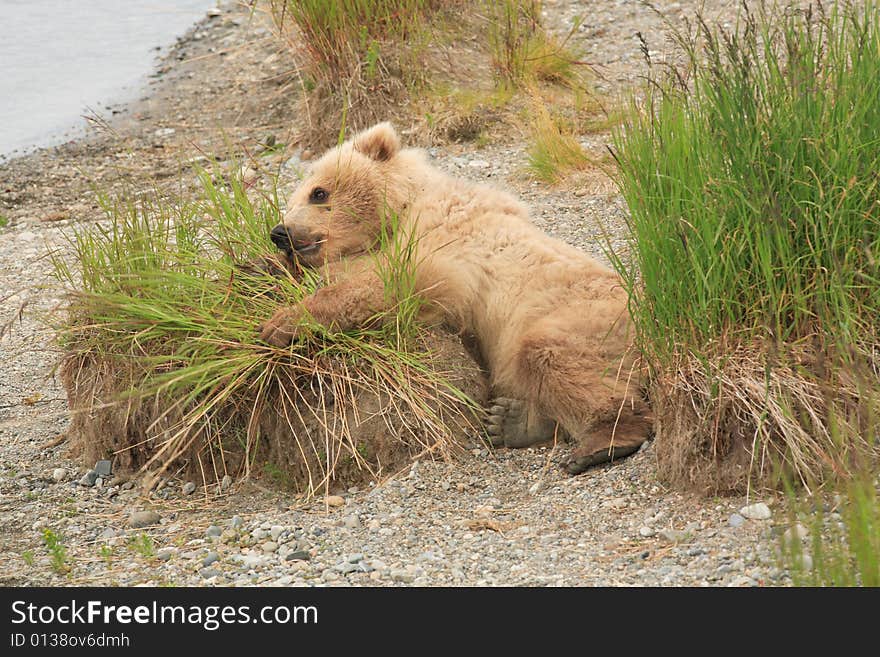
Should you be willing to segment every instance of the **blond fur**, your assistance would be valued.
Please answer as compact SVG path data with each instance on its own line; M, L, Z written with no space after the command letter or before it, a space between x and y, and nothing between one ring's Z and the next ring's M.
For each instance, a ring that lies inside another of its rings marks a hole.
M306 245L304 254L290 253L302 265L324 269L329 282L298 307L281 309L262 329L263 339L276 344L290 343L305 312L323 324L343 329L361 325L394 301L387 298L373 258L366 256L375 245L384 226L383 216L388 209L400 216L400 229L416 238L417 249L416 286L426 301L426 319L437 318L477 342L495 396L523 401L531 426L543 419L556 421L579 446L573 462L614 448L638 446L648 435L651 421L638 391L638 377L632 377L631 338L626 292L616 274L581 251L543 233L529 221L527 209L507 192L451 177L431 165L421 149L403 149L392 125L383 122L324 154L314 165L310 175L292 196L283 222L294 245ZM328 193L324 202L314 200L317 188Z

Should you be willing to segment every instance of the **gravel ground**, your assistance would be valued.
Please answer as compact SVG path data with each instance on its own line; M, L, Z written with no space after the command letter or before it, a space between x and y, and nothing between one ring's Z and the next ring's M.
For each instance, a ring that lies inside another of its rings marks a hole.
M246 150L270 132L284 142L292 104L283 73L292 65L264 26L238 8L228 7L195 27L161 62L144 100L112 117L113 130L0 165L0 212L12 221L0 231L0 324L9 322L0 351L0 585L367 585L764 586L790 583L775 558L776 535L784 526L783 513L769 497L711 499L670 490L657 482L652 444L631 458L569 479L557 466L567 447L492 451L478 448L458 463L423 462L369 488L342 490L312 503L252 482L211 485L172 479L148 494L117 473L87 476L92 467L71 457L61 439L69 421L64 391L52 373L59 354L41 317L61 302L48 253L65 247L64 230L72 224L98 218L89 180L106 187L148 187L156 180L175 179L202 156L224 147L218 124ZM598 175L579 188L549 188L522 177L525 144L509 143L475 150L473 146L446 146L430 150L439 165L466 177L491 181L524 197L540 227L600 257L602 229L618 233L624 210L608 179ZM640 75L639 30L659 53L667 44L660 19L637 1L589 3L589 15L573 38L603 73L608 91L630 87ZM676 21L705 3L707 16L730 21L736 2L669 2L665 11ZM547 22L562 33L584 3L546 0ZM44 544L45 529L59 535L66 555L53 557ZM593 135L585 144L601 151L607 138ZM263 160L278 167L292 154Z

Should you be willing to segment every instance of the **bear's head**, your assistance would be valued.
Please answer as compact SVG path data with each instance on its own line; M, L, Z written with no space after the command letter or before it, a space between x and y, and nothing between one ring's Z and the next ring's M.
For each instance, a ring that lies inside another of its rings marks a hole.
M317 267L323 263L364 254L374 247L387 223L385 216L388 208L399 208L402 191L396 188L405 184L401 179L398 158L401 148L399 137L390 123L385 122L359 133L352 139L330 150L315 162L305 180L290 197L282 223L271 230L272 242L291 259L306 267Z

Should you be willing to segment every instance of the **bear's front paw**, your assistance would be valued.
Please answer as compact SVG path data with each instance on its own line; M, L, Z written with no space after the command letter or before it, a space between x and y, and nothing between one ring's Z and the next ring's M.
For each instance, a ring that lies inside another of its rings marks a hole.
M287 277L291 277L295 280L302 280L302 271L298 264L281 254L273 254L271 255L251 259L236 266L237 270L246 274L255 275L267 275L278 278Z
M260 334L260 339L270 345L281 348L289 346L297 336L303 317L302 309L295 307L287 307L278 310L268 321L258 327Z

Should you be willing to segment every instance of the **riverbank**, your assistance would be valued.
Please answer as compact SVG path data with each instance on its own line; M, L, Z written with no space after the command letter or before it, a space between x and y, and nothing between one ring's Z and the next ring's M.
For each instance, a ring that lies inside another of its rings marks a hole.
M241 8L229 7L196 25L163 60L143 100L82 141L39 152L0 166L0 211L11 223L0 231L0 325L12 321L0 343L0 358L7 366L0 380L0 583L7 585L315 585L776 585L788 582L775 560L775 526L785 520L769 498L771 517L740 509L759 500L740 498L708 499L670 490L657 481L651 444L631 458L569 479L558 466L568 448L489 451L478 447L461 463L425 462L365 489L332 490L332 498L308 503L274 488L270 479L210 487L172 477L150 494L115 473L98 485L82 479L92 465L71 458L62 439L69 419L63 390L51 373L59 355L39 315L61 303L47 252L65 248L65 229L101 217L93 188L112 191L192 184L194 166L216 159L230 167L229 152L257 154L270 137L281 147L256 159L268 171L282 171L284 184L293 181L292 169L281 166L298 156L294 62L273 36L267 19ZM507 187L523 197L540 227L602 258L602 230L620 231L624 209L608 178L596 172L577 188L551 188L524 176L528 145L519 136L484 146L439 144L430 150L439 165L459 175ZM661 20L637 2L618 2L599 9L575 38L606 76L608 90L630 87L639 79L639 31L662 50L665 38ZM548 25L564 31L579 3L546 1ZM45 547L45 531L60 537L65 553L61 565ZM680 2L666 9L678 21L703 2ZM735 15L736 2L714 2L712 15ZM584 141L601 152L608 136L590 135Z

